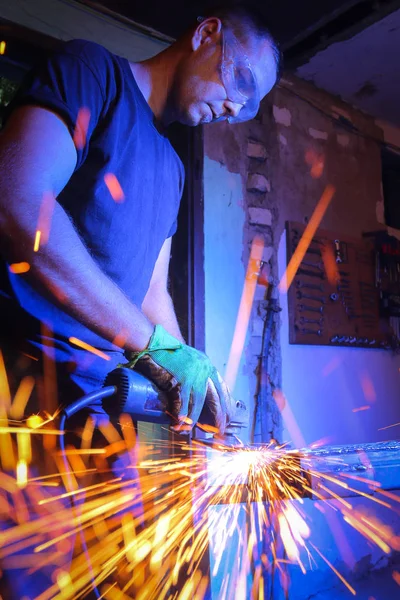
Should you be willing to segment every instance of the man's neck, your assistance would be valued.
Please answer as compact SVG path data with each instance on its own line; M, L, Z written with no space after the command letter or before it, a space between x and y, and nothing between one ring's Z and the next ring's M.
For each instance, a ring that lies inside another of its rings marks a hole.
M170 124L174 119L174 112L170 105L172 92L173 79L177 57L169 48L156 56L139 63L129 63L137 84L145 99L149 105L157 120L166 125Z

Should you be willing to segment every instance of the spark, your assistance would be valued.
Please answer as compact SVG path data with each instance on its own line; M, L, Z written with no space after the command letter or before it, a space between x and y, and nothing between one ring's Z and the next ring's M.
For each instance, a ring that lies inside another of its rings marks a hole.
M45 245L48 241L50 233L51 223L55 205L56 200L55 195L51 192L45 192L41 203L39 213L37 226L37 230L40 234L40 238L38 244Z
M87 107L81 107L78 112L74 134L73 139L76 148L80 150L83 149L86 144L87 134L90 120L91 112Z
M324 266L328 281L331 285L336 286L336 285L340 278L340 276L333 249L330 245L321 245L321 256Z
M108 361L110 360L110 357L106 354L98 349L75 337L70 337L69 339L70 343L71 343L77 346L90 352L95 355Z
M374 386L371 378L367 372L363 371L360 375L360 380L362 389L366 400L369 404L373 404L376 400L376 394Z
M233 391L243 350L253 303L258 278L260 270L264 241L261 237L255 237L252 243L248 265L242 294L229 356L226 368L225 377L225 381L229 388Z
M398 547L400 540L389 527L370 515L356 510L333 489L352 491L352 481L364 480L356 475L326 470L326 461L309 451L296 451L273 445L240 448L231 450L206 448L199 442L156 440L146 443L137 438L130 416L121 415L121 435L110 423L100 429L105 443L101 448L93 447L94 421L90 417L80 432L82 440L80 448L68 447L65 453L73 479L69 482L60 453L56 448L50 452L57 470L40 477L29 478L21 472L16 478L0 474L0 488L11 494L10 515L16 515L15 525L2 533L1 559L22 555L34 574L45 563L54 565L52 582L43 597L80 598L93 589L92 576L103 597L144 600L191 599L202 600L206 597L209 580L205 570L210 549L213 557L212 575L222 581L218 600L230 600L238 590L254 598L261 599L276 568L287 590L291 582L285 572L285 565L296 564L304 574L315 563L317 554L354 595L356 591L316 546L313 540L313 528L303 508L302 495L314 495L323 514L334 513L371 543L387 552ZM18 463L30 460L27 440L50 431L51 416L41 416L33 421L36 429L19 424L11 428L17 437ZM104 461L100 474L95 461L115 453L117 446L125 458L123 466L113 472ZM88 569L87 556L74 541L80 530L85 537L93 573ZM77 547L72 563L62 548ZM30 514L21 499L21 487L30 500ZM309 481L304 475L305 469L318 484L311 490ZM389 499L391 494L379 489L379 483L365 480ZM385 502L365 494L372 506ZM281 559L278 548L283 544L288 556ZM225 560L233 548L235 561ZM340 459L331 458L332 466L340 465ZM336 508L326 498L337 498ZM49 483L59 487L45 487ZM69 502L74 498L75 508Z
M318 549L318 548L311 543L310 544L312 547L317 553L332 570L344 584L349 590L353 595L356 595L356 591L346 580L340 573L328 560Z
M6 43L3 39L0 43L0 55L4 55L6 50Z
M0 409L8 410L11 404L11 396L5 364L3 354L0 348Z
M18 263L13 263L9 265L9 269L11 273L18 274L22 274L27 272L31 269L29 263L25 262L20 262Z
M385 427L377 429L379 430L377 431L382 431L387 429L395 427L400 426L400 421L399 423L395 423Z
M34 246L33 250L35 251L33 252L38 252L40 245L41 235L41 231L39 230L37 230L35 234Z
M305 155L305 160L307 164L311 167L310 171L311 177L315 179L319 179L322 175L324 171L325 163L325 158L323 154L319 153L312 149L309 149Z
M125 196L121 186L116 176L112 173L105 173L104 180L106 185L113 199L117 203L121 203L125 200Z
M307 225L295 251L290 260L286 270L279 284L279 289L282 294L287 293L300 265L313 238L318 228L335 193L335 188L331 185L327 185Z
M369 405L365 405L360 407L352 409L352 412L355 413L362 411L365 411L371 408Z
M29 400L31 394L33 390L35 383L35 379L31 376L25 376L21 381L13 400L10 409L10 417L16 420L22 420L26 406Z
M16 475L17 473L17 483L20 488L25 487L27 484L28 479L27 476L27 464L25 460L19 460L17 464Z
M33 414L35 415L31 415L27 418L26 423L29 428L34 429L38 428L42 425L44 421L40 415Z

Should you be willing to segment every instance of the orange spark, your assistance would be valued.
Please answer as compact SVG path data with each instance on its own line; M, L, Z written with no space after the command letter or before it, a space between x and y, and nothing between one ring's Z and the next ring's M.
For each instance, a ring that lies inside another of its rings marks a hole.
M339 279L339 274L338 265L336 261L333 249L330 245L321 246L321 256L324 266L328 281L332 285L336 285Z
M25 460L19 460L17 464L16 473L16 477L18 486L21 488L25 487L27 484L27 464Z
M21 381L13 400L12 404L10 408L10 417L16 420L19 420L23 418L25 409L33 389L35 385L35 381L34 377L30 376L25 376Z
M56 200L54 194L51 192L45 192L43 196L42 202L40 207L38 220L37 227L37 231L40 232L40 241L41 245L45 245L48 241L51 227L51 222Z
M395 582L400 586L400 572L396 571L393 571L392 576Z
M55 350L53 338L53 333L51 325L42 321L41 324L41 334L45 341L42 353L43 361L43 404L40 408L50 414L54 414L57 410L58 404L57 395L58 397L56 364L55 357ZM46 442L49 446L46 446L47 450L51 450L51 445L56 441L48 438Z
M261 264L264 241L261 237L255 237L252 244L243 290L238 313L231 347L225 374L225 380L229 388L233 391L241 358L245 341L255 293L257 282Z
M305 440L301 432L287 399L281 390L275 389L272 393L278 408L281 413L285 426L296 448L306 447Z
M75 337L69 337L69 342L79 347L88 351L95 355L108 361L111 359L108 355L94 347L79 339Z
M11 273L18 274L22 274L27 272L31 269L29 263L25 262L20 262L18 263L14 263L9 265L9 269Z
M8 410L11 404L11 397L9 385L3 355L0 348L0 407Z
M6 50L6 43L4 40L0 42L0 55L4 55Z
M114 174L109 172L105 174L104 179L106 185L112 197L116 203L121 203L124 201L125 197L124 193L120 184L117 178Z
M29 416L26 422L27 426L30 428L35 429L39 427L43 424L43 419L38 415L33 415Z
M356 595L356 591L355 590L344 578L337 570L328 560L318 549L316 546L314 546L310 541L310 544L313 548L326 563L349 590L354 596Z
M31 462L32 458L31 439L30 434L24 433L17 433L18 456L20 460L25 462L28 464Z
M112 341L113 344L121 348L123 348L128 337L128 330L126 329L122 329L115 337Z
M299 267L314 236L335 193L335 187L331 185L327 185L306 227L298 245L294 253L291 258L286 270L280 281L279 286L281 293L286 293L291 285Z
M369 375L365 370L360 374L360 378L361 386L366 400L370 405L376 401L376 394L373 383Z
M325 158L323 154L315 152L312 148L306 152L305 156L305 160L307 164L311 167L310 173L312 178L317 179L321 177L323 173L325 164Z
M332 359L328 364L326 364L322 371L322 376L325 377L329 375L333 372L340 366L342 362L342 358L340 358L337 356Z
M400 426L400 421L399 423L395 423L391 425L381 428L378 429L378 431L380 431L388 429L393 427Z
M34 248L34 252L38 252L40 246L41 232L40 230L37 230L35 235Z
M74 134L73 139L76 148L80 150L84 148L86 141L87 133L90 120L91 113L89 109L85 107L81 107L78 112Z

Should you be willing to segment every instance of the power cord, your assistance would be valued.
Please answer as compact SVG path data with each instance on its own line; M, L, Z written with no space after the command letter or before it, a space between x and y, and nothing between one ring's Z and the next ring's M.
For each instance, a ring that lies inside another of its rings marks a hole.
M59 429L62 435L60 437L60 450L65 470L68 487L67 491L72 491L71 473L65 450L65 427L67 419L84 408L97 401L115 394L117 390L116 386L108 386L90 393L64 408L61 414L59 425ZM85 555L92 583L92 590L98 600L102 597L95 583L95 576L83 530L79 523L79 519L77 519L82 548ZM72 509L78 510L79 505L71 495Z

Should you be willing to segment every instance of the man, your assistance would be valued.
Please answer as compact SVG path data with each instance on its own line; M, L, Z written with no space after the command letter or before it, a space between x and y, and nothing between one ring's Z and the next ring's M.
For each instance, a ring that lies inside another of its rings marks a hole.
M2 347L10 378L18 380L26 371L21 366L20 355L56 359L61 400L68 401L101 386L106 374L127 356L130 364L171 395L172 427L180 432L204 421L223 432L232 411L232 398L207 356L184 344L167 288L169 256L184 178L183 167L164 134L164 128L174 121L193 126L225 119L232 122L248 120L256 116L260 101L275 85L279 69L279 51L268 30L249 11L229 8L198 20L198 24L166 50L143 63L131 63L90 42L72 41L29 76L18 94L0 139L0 246L4 271L1 300Z

